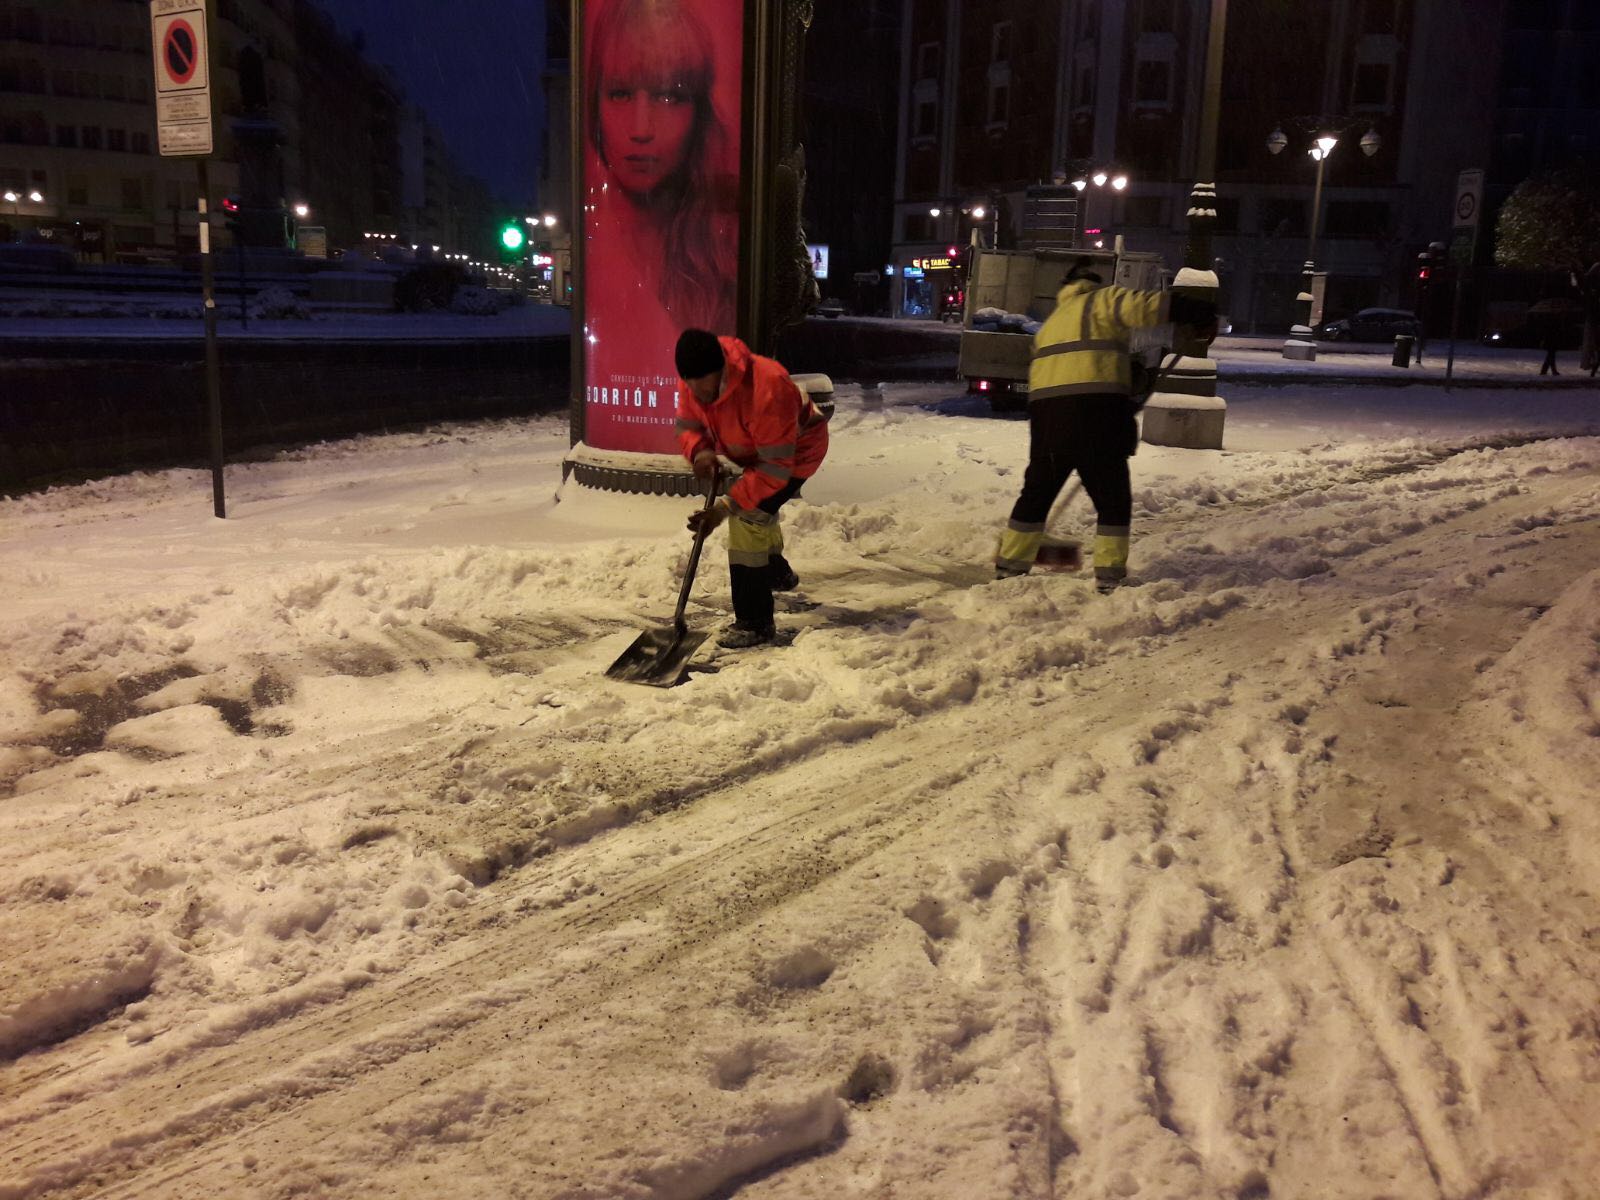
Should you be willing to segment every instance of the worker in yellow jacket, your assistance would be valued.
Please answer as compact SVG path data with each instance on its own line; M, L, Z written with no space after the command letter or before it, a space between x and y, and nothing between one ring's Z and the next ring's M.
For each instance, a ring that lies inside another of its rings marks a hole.
M995 563L998 579L1029 573L1043 543L1047 517L1058 494L1075 470L1097 511L1093 562L1097 587L1107 593L1126 579L1132 508L1131 482L1128 461L1138 444L1129 342L1131 331L1176 321L1198 327L1215 324L1214 307L1207 302L1163 292L1104 286L1093 259L1080 258L1067 273L1054 310L1036 334L1029 377L1030 454L1022 489L999 543Z

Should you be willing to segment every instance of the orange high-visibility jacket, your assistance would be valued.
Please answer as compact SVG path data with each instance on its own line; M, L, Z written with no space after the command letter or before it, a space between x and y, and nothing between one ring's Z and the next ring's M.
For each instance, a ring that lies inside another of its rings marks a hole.
M720 395L711 405L702 405L681 381L677 396L677 435L682 452L690 462L701 449L712 449L744 468L743 474L727 493L734 514L763 519L758 506L794 479L810 479L822 462L829 446L826 418L792 382L783 366L773 359L753 354L740 339L719 337L726 358Z

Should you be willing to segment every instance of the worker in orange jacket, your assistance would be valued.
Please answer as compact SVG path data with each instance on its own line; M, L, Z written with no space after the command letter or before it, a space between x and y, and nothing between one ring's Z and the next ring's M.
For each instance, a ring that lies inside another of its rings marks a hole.
M692 515L689 528L708 532L729 519L729 572L735 620L717 639L725 647L742 648L774 641L774 592L798 587L799 579L782 553L784 544L778 513L822 464L828 448L827 420L776 360L753 354L741 340L691 328L679 337L674 360L681 381L677 396L677 433L681 450L699 480L712 485L718 476L720 454L744 469L741 476L713 506Z

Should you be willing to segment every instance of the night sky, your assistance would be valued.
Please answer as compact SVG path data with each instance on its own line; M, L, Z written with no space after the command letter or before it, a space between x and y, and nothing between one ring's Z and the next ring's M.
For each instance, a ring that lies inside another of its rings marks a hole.
M424 108L442 132L461 167L485 180L498 198L509 206L532 209L536 195L544 106L539 84L544 62L545 0L316 0L347 32L364 34L367 59L391 68L411 101Z

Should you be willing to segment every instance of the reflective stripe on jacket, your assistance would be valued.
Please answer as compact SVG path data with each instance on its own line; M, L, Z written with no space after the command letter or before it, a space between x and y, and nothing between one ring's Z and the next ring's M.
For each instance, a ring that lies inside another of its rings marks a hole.
M814 474L826 455L828 444L826 418L792 382L783 366L775 360L754 354L738 338L720 337L725 359L721 394L711 405L702 405L681 382L677 397L677 435L681 451L690 462L701 449L717 451L745 469L727 495L733 512L761 522L770 519L758 506L794 479L805 479Z
M1159 326L1168 320L1170 293L1132 290L1116 286L1102 287L1082 278L1065 284L1058 294L1056 307L1035 336L1029 379L1030 402L1083 393L1130 394L1129 335L1132 329Z

